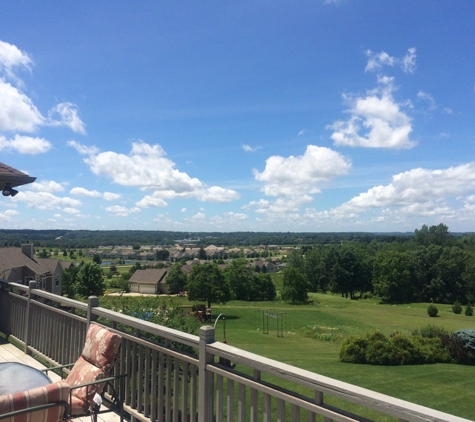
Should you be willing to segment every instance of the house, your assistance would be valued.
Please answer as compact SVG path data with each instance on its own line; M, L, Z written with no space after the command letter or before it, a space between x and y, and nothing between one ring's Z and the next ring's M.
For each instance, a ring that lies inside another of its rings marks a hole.
M62 272L67 265L71 265L71 263L64 263L58 259L48 258L36 258L34 255L34 244L22 244L21 248L11 247L6 247L0 248L0 278L10 282L14 282L19 284L28 285L30 280L36 280L38 289L39 288L55 294L61 295Z
M168 286L165 280L165 277L168 271L167 269L147 269L143 270L136 270L132 276L129 280L130 290L131 293L154 294L164 294L168 293Z

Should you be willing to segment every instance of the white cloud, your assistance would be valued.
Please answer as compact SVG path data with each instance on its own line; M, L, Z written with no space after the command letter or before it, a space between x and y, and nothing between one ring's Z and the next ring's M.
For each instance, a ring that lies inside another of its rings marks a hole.
M108 201L110 201L117 200L121 198L121 195L119 194L114 193L110 192L104 192L103 194L103 198Z
M252 147L247 144L242 144L242 147L245 152L254 152L260 149L260 147Z
M50 126L64 126L68 127L75 132L85 135L86 133L84 125L78 114L78 110L76 105L68 102L63 102L65 103L60 103L53 107L48 113L48 117L47 124Z
M64 191L64 186L58 182L46 180L39 180L41 181L36 181L30 185L28 185L29 190L41 192L50 192L48 193L60 192Z
M66 197L60 197L56 196L51 193L47 192L37 192L24 190L19 192L18 196L15 196L15 200L19 202L25 202L28 207L31 208L44 210L61 209L65 207L74 208L81 206L81 201L72 198Z
M97 154L99 153L99 149L95 146L91 146L89 147L79 143L79 142L72 140L71 140L67 142L67 145L75 149L79 154L84 155L92 155Z
M0 131L17 131L30 133L36 131L39 125L44 124L44 118L29 97L0 77Z
M202 201L219 203L230 202L239 199L239 195L235 190L226 189L216 186L211 187L203 190L197 194L198 199Z
M390 55L384 51L378 53L374 53L370 50L368 50L364 53L367 55L368 59L365 69L366 72L370 71L374 71L378 72L382 70L384 66L392 67L396 65L400 66L404 73L414 73L416 66L416 48L409 48L404 56L400 58L395 57Z
M71 215L76 215L80 214L80 211L74 208L71 208L67 207L63 209L63 213L64 212Z
M51 143L43 138L24 136L16 134L13 139L8 139L1 135L0 136L0 151L6 150L7 151L13 151L17 152L21 154L26 154L35 155L47 152L52 147Z
M397 60L396 58L383 51L380 53L376 54L371 51L367 49L366 54L368 57L368 61L364 71L377 71L381 70L383 66L394 66Z
M357 218L362 212L367 217L373 215L381 221L389 222L394 226L407 224L412 219L423 217L431 217L448 222L453 219L463 219L464 215L471 212L469 207L458 207L457 203L464 202L468 205L475 186L475 162L439 170L433 170L418 168L393 176L391 184L376 186L364 192L338 207L327 212L327 216L339 219ZM469 218L474 218L472 213Z
M401 63L402 70L406 73L414 73L414 72L416 68L416 48L409 48L407 54L402 58Z
M134 213L137 213L141 211L140 209L136 207L132 208L128 208L123 206L113 205L115 206L106 207L105 210L110 213L120 217L126 217Z
M158 197L154 195L148 195L143 198L143 199L139 201L135 204L137 207L144 208L148 208L155 207L160 208L168 206L168 205L163 199Z
M397 103L394 99L392 94L394 90L392 78L382 77L378 79L379 85L376 89L367 92L366 97L355 97L348 95L344 95L344 99L348 102L350 107L347 111L351 116L347 121L337 121L326 128L335 130L330 137L337 146L345 146L373 148L391 148L395 149L412 148L416 144L408 137L412 131L411 118L402 110L408 103Z
M295 157L290 155L289 157L273 156L269 157L266 161L266 167L262 173L254 169L255 179L266 183L262 189L266 195L273 196L288 196L292 197L319 193L320 189L319 185L328 180L347 173L351 167L350 161L340 154L328 148L308 145L304 155Z
M4 72L7 77L13 79L16 83L21 84L21 82L13 72L13 68L17 68L16 67L25 69L30 70L33 63L31 59L28 54L20 50L16 46L0 40L0 71Z
M15 210L11 209L9 209L2 213L0 213L0 219L3 221L12 221L13 217L19 215L19 212Z
M86 147L72 140L67 143L82 154L87 155L84 161L89 165L91 171L95 174L111 178L114 183L124 186L137 187L143 190L153 191L152 195L144 197L137 205L141 207L162 206L167 204L162 200L180 197L194 197L204 201L221 202L228 202L236 199L240 196L234 191L216 186L206 187L199 179L191 177L187 174L176 169L174 162L165 157L166 153L160 145L150 145L141 141L133 142L131 151L129 155L122 154L111 151L100 152L94 147Z
M429 94L423 91L419 91L417 94L417 98L424 101L428 103L429 110L434 111L437 107L436 103L433 97Z
M75 187L70 190L70 194L76 196L89 197L93 198L97 198L102 196L101 193L95 190L90 190L80 187Z
M207 219L205 213L199 212L197 213L191 217L189 218L184 219L187 220L192 221L196 220L200 220L199 221Z

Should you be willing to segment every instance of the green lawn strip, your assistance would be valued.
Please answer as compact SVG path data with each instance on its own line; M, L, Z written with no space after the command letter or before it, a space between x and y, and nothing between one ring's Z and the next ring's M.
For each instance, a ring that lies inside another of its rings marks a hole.
M475 374L475 367L450 364L423 365L392 367L350 364L339 362L339 340L323 340L317 336L312 338L305 335L307 326L317 326L323 332L337 332L344 336L369 332L378 329L386 334L398 331L408 335L415 329L430 324L440 325L450 331L465 328L475 328L475 318L452 314L450 305L438 305L440 318L429 318L427 314L427 304L382 305L376 299L353 301L336 296L313 294L314 305L295 306L280 302L262 303L230 302L226 305L213 305L213 315L226 314L226 339L228 343L239 348L327 376L462 417L473 418L473 404L468 398L473 391L468 382ZM263 323L257 317L266 309L274 309L274 313L282 313L284 320L284 338L277 338L276 321L269 318L269 334L262 334ZM224 335L223 322L219 321L216 328L216 339L222 342Z

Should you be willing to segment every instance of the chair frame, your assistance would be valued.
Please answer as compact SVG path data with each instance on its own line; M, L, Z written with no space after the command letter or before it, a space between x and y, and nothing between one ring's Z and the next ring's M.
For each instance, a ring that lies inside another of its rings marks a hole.
M94 422L97 422L97 415L113 411L117 411L120 417L120 421L123 422L124 418L124 412L123 408L125 387L125 379L128 374L121 374L117 375L114 375L98 380L72 386L70 386L68 409L68 418L74 418L84 416L92 416ZM89 408L83 413L73 414L69 405L72 399L72 391L75 389L86 387L86 391L89 386L103 383L107 384L100 395L103 401L102 405L105 409L100 409L101 406L95 404L89 403ZM75 363L51 367L41 370L44 372L53 371L63 379L63 375L68 372L66 370L73 367ZM113 382L116 381L120 382L119 391L115 388ZM106 393L107 386L110 390Z
M0 420L15 417L20 415L34 412L44 410L55 407L59 407L63 406L65 408L64 412L64 416L67 417L70 412L70 407L68 402L62 401L58 401L56 402L52 402L19 410L14 411L7 413L0 414Z

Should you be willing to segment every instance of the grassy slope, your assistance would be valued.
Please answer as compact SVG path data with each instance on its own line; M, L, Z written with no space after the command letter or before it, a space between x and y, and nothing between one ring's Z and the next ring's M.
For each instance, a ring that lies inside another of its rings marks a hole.
M226 336L228 343L246 350L324 375L351 383L383 393L473 420L473 378L475 374L475 367L443 364L416 366L386 367L343 363L339 361L339 345L342 337L353 334L360 334L378 329L387 334L396 331L409 334L413 329L430 324L437 324L451 331L463 328L475 328L475 318L452 314L450 305L438 305L440 318L429 318L426 311L428 304L416 304L392 306L378 304L376 300L352 301L335 296L314 294L315 305L295 306L282 303L255 303L231 302L224 306L213 306L213 312L215 316L223 312L226 316ZM277 338L275 319L269 319L269 334L262 334L262 309L275 308L276 312L283 313L284 325L284 338ZM320 332L333 336L334 340L326 341L307 337L298 330L308 325L318 326ZM217 326L217 340L223 340L223 325L220 321Z

